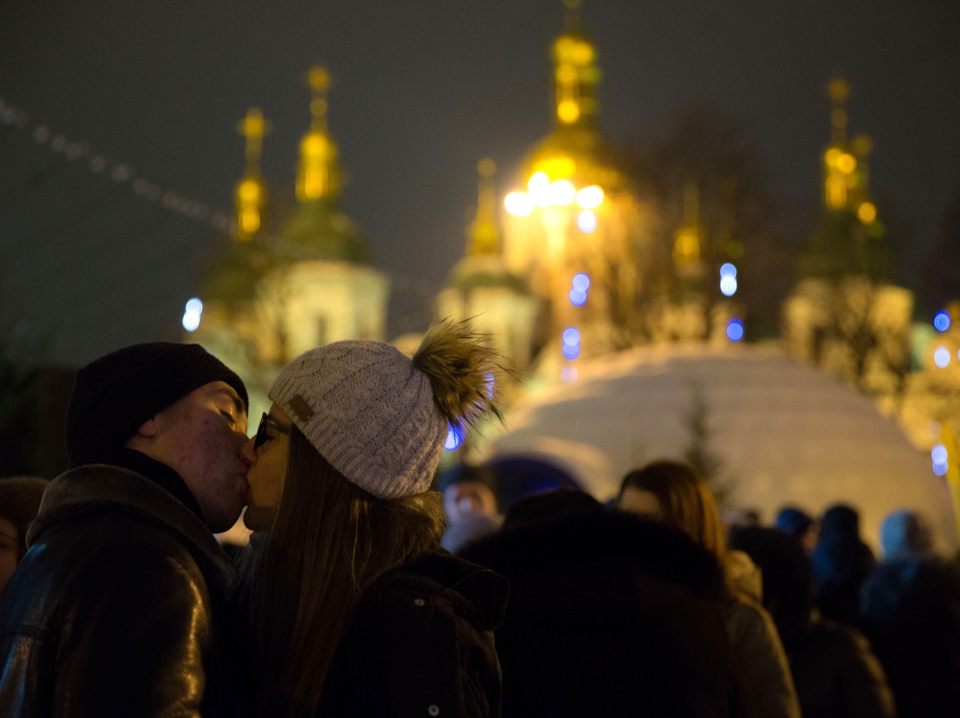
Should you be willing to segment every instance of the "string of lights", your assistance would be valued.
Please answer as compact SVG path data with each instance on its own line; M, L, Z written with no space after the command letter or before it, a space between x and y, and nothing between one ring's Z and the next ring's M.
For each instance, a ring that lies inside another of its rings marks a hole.
M93 148L89 142L72 139L40 122L35 121L29 113L0 96L0 127L29 134L37 145L46 146L53 153L71 163L84 161L91 174L110 177L116 184L128 186L134 195L178 215L205 223L217 230L225 232L230 231L230 219L228 215L211 207L206 203L193 199L169 186L164 186L139 173L130 163L111 159Z

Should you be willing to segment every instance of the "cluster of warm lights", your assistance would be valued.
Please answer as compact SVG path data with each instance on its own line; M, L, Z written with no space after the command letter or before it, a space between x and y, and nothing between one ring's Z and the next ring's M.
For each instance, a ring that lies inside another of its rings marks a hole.
M603 203L605 196L601 187L593 185L578 189L569 180L561 179L552 182L546 172L538 171L533 174L527 183L527 192L516 191L508 194L504 202L507 212L515 216L528 216L536 209L546 209L552 207L567 207L576 204L581 209L576 222L582 233L592 233L597 228L597 217L593 211Z
M203 309L203 302L198 298L192 298L186 302L185 311L182 320L182 324L185 330L189 332L194 332L200 326L201 316Z
M832 148L826 152L826 160L829 165L835 167L843 174L851 174L856 170L857 164L856 158L851 154L844 152L837 148Z

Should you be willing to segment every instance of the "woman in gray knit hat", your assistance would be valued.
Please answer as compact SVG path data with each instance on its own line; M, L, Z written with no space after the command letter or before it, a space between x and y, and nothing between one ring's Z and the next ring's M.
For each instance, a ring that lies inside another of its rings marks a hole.
M500 673L491 631L501 622L509 586L497 574L442 552L443 512L441 495L429 490L450 428L461 431L494 407L492 385L497 356L462 324L439 323L432 326L412 360L388 344L366 341L342 341L305 353L284 368L268 394L274 403L243 452L251 463L246 524L256 532L241 599L251 619L250 647L259 716L500 716Z

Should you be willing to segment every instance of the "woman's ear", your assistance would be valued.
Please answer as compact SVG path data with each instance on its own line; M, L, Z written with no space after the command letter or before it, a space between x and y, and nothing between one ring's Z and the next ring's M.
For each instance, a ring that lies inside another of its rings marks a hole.
M155 438L159 432L158 424L155 417L154 418L149 419L140 426L137 433L139 437L149 438Z

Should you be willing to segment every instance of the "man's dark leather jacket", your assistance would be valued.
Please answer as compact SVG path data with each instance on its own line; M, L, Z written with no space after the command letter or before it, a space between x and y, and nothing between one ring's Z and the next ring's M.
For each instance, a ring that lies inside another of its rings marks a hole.
M8 718L183 716L243 715L245 702L238 686L230 684L233 629L224 598L236 579L235 570L205 525L182 503L144 476L113 466L93 465L71 470L48 485L39 516L28 534L29 549L6 588L0 608L0 715Z

